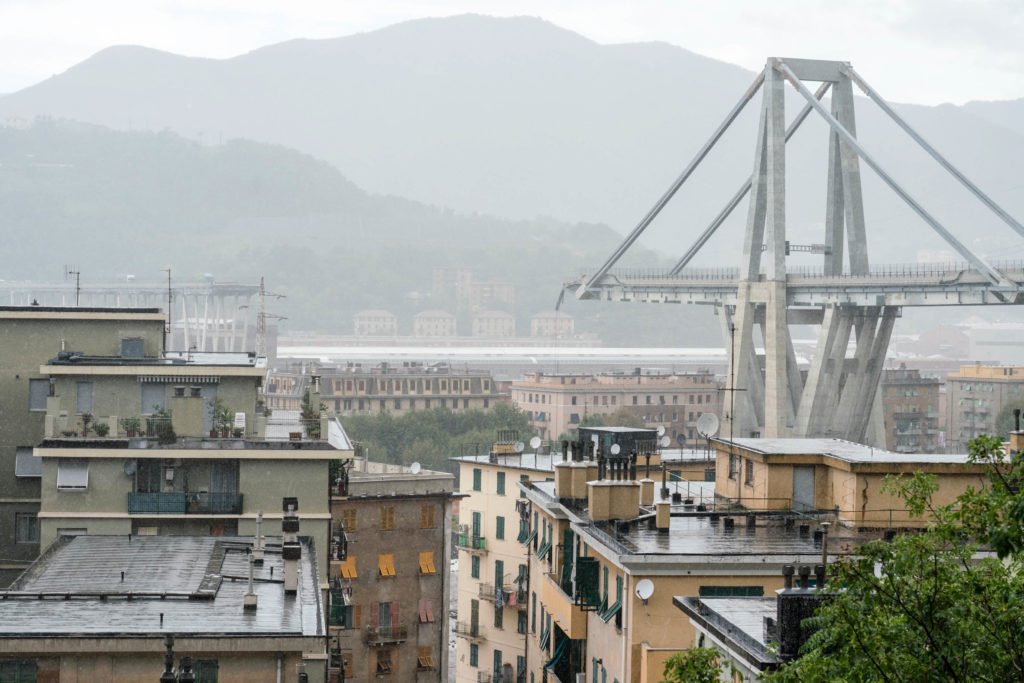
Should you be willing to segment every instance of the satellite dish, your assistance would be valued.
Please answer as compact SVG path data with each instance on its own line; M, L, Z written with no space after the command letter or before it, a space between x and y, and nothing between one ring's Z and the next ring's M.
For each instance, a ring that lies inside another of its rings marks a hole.
M618 444L613 444L610 449L611 454L614 455L618 455L621 450L620 445Z
M124 473L128 476L132 476L136 473L137 469L137 465L136 461L132 459L124 460L123 469Z
M418 462L413 462L410 466L410 470L412 474L416 474L420 473L421 469L421 464Z
M646 605L649 598L653 595L654 589L654 583L649 579L642 579L636 584L635 593L643 602Z
M530 443L531 448L536 449L541 445L542 441L539 436L535 436L531 438Z
M703 437L708 438L714 437L718 433L719 425L719 417L713 413L703 413L697 421L696 427L698 431Z
M513 446L516 453L522 453L525 449L525 444L521 441L516 441Z
M665 432L666 431L664 426L660 424L657 428L656 432L658 437L664 436Z
M661 447L665 448L669 446L671 442L671 441L670 437L666 436L662 436L660 443Z
M686 435L681 432L677 434L676 439L679 445L681 446L685 444L686 440Z

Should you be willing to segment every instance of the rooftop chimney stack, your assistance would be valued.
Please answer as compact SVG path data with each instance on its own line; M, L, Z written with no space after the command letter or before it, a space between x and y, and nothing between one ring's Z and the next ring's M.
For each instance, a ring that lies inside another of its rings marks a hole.
M258 510L256 526L256 536L252 552L252 560L257 565L262 566L264 561L265 542L262 532L262 528L263 514L262 510Z
M243 609L246 611L252 611L257 609L257 596L254 592L254 573L255 551L249 553L248 558L248 590L243 599Z
M293 595L297 593L298 587L298 563L301 556L301 547L298 541L299 519L296 513L297 507L297 498L283 498L284 515L282 521L282 557L284 565L284 589L286 595Z
M822 564L814 568L819 587L815 589L810 588L811 567L803 565L798 568L799 582L797 586L792 585L794 570L793 565L785 565L782 570L786 587L777 591L776 612L777 631L780 659L787 661L796 657L801 647L813 633L813 629L803 626L804 620L812 616L828 596L820 588L824 580L825 569Z

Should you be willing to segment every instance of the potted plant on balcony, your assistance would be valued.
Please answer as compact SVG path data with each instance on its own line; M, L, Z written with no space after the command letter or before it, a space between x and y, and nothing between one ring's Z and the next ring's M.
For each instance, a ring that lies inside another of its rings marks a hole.
M93 427L94 430L97 436L101 437L105 437L109 434L110 428L109 424L104 422L96 422Z
M90 424L93 417L91 413L81 413L82 432L80 436L87 437L90 430Z
M211 437L221 436L225 438L229 436L232 426L234 418L232 411L221 398L215 397L207 402L211 411L212 421Z
M130 438L138 435L141 430L141 419L137 416L132 416L130 417L122 418L120 421L120 426Z

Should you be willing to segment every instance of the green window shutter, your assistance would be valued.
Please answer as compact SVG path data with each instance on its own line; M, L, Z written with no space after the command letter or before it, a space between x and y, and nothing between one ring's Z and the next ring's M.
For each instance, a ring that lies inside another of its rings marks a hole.
M473 491L481 491L482 487L482 474L481 469L477 468L473 468Z
M501 586L504 584L502 582L504 574L504 562L501 560L496 560L495 563L494 586Z
M496 530L495 537L499 540L503 540L505 536L505 518L502 516L498 516L496 519Z
M505 472L497 472L497 492L500 496L505 494Z
M478 579L480 578L480 557L474 554L471 558L471 578Z
M478 645L474 644L470 644L470 667L478 667L479 657L479 650Z
M525 483L529 482L529 475L520 475L520 481ZM525 498L526 496L526 492L521 490L519 494L520 499L521 498Z

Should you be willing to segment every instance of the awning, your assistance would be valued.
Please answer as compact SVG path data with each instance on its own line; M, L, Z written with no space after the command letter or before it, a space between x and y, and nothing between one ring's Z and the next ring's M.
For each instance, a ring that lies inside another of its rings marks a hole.
M42 458L34 455L34 449L31 447L17 447L16 452L15 477L41 477L42 469Z
M556 648L551 659L542 668L550 670L561 659L568 647L570 639L566 637L559 644Z
M58 460L57 485L57 489L84 489L88 488L88 461L84 459L78 459L62 458Z

